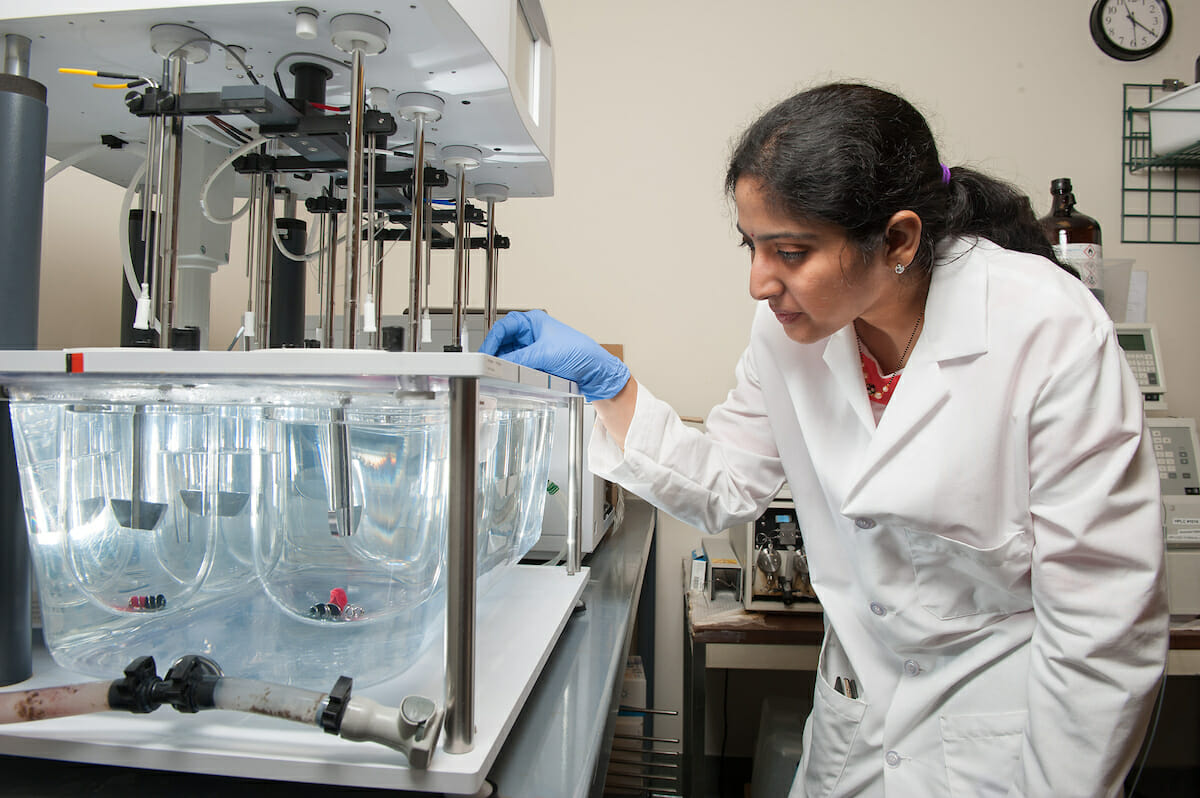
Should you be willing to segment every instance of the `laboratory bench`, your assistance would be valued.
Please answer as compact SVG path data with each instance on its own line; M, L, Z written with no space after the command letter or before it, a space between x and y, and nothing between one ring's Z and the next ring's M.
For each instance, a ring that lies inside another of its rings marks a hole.
M580 798L602 794L626 661L636 628L641 647L653 635L653 538L657 512L643 501L627 498L623 520L584 562L589 570L579 605L565 624L486 776L498 796L516 798ZM362 796L419 796L431 793L356 786L347 763L331 756L330 761L296 769L324 775L295 781L285 774L297 764L284 745L264 736L261 773L269 778L224 775L221 770L194 767L204 759L183 746L165 745L136 758L137 767L117 766L102 756L104 746L49 738L25 739L0 726L0 766L4 775L3 794L55 798L84 795L100 797L175 794L227 798L240 796L304 798L334 794ZM169 713L179 730L206 717L184 717L165 706L149 717ZM35 651L34 675L53 664L39 638ZM296 725L280 723L279 741L290 739ZM101 713L137 724L138 717ZM316 728L300 730L304 734L321 735Z
M712 769L705 753L705 734L708 704L705 686L705 670L816 671L824 630L822 612L770 613L746 611L736 594L718 590L715 595L689 589L685 579L684 616L684 657L683 794L703 798L695 787L711 782ZM1172 620L1167 672L1169 676L1200 676L1200 619L1176 618Z

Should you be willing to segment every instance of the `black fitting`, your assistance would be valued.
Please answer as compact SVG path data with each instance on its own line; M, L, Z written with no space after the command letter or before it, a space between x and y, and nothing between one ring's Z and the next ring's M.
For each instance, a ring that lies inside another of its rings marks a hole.
M340 213L345 211L345 200L325 195L315 197L310 197L305 200L305 206L307 211L311 213Z
M108 694L108 704L111 709L143 714L151 712L158 708L162 702L153 696L156 686L162 682L157 675L154 659L148 655L134 659L124 670L124 678L111 682Z
M154 698L160 703L170 703L177 711L185 713L195 713L202 709L210 709L215 706L214 691L221 678L220 667L210 659L199 655L186 655L175 662L161 681L153 689Z
M328 733L336 735L340 734L340 727L349 701L352 688L352 678L343 675L339 677L330 692L326 705L320 717L319 725Z

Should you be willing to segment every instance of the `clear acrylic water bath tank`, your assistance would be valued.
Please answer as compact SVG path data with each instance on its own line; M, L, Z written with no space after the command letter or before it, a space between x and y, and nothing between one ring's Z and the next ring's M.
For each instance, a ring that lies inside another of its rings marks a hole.
M127 368L119 357L110 372L7 378L19 468L47 646L61 667L103 678L117 676L134 657L147 654L166 664L188 652L209 655L230 675L318 687L345 673L364 686L401 674L439 633L444 615L449 463L448 377L428 374L328 376L332 353L295 353L296 372L257 378L235 372L275 364L251 353L165 353L177 373L147 375ZM483 378L476 418L476 562L481 594L537 541L544 507L555 410L565 399L555 392ZM349 352L371 365L431 357ZM232 361L234 373L217 373Z

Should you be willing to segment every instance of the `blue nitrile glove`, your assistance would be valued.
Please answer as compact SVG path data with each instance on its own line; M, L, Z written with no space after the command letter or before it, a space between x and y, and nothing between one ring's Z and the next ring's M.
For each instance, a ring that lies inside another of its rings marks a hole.
M540 310L526 312L510 312L491 328L479 349L480 353L497 356L514 363L543 371L577 383L582 394L589 400L608 399L620 392L631 377L625 364L587 336L556 320Z

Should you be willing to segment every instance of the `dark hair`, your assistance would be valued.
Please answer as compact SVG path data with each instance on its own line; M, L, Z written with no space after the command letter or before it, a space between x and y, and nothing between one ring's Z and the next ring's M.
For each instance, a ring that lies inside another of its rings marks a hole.
M946 236L982 236L1005 248L1037 254L1059 263L1042 231L1027 196L1006 183L965 167L952 168L947 185L932 132L922 115L905 99L880 89L860 84L827 84L793 96L766 112L743 133L731 157L725 181L726 190L732 194L740 177L753 176L787 215L832 223L846 230L851 243L867 256L883 246L887 222L896 211L912 210L922 219L922 236L913 265L926 270L932 267L934 245Z

